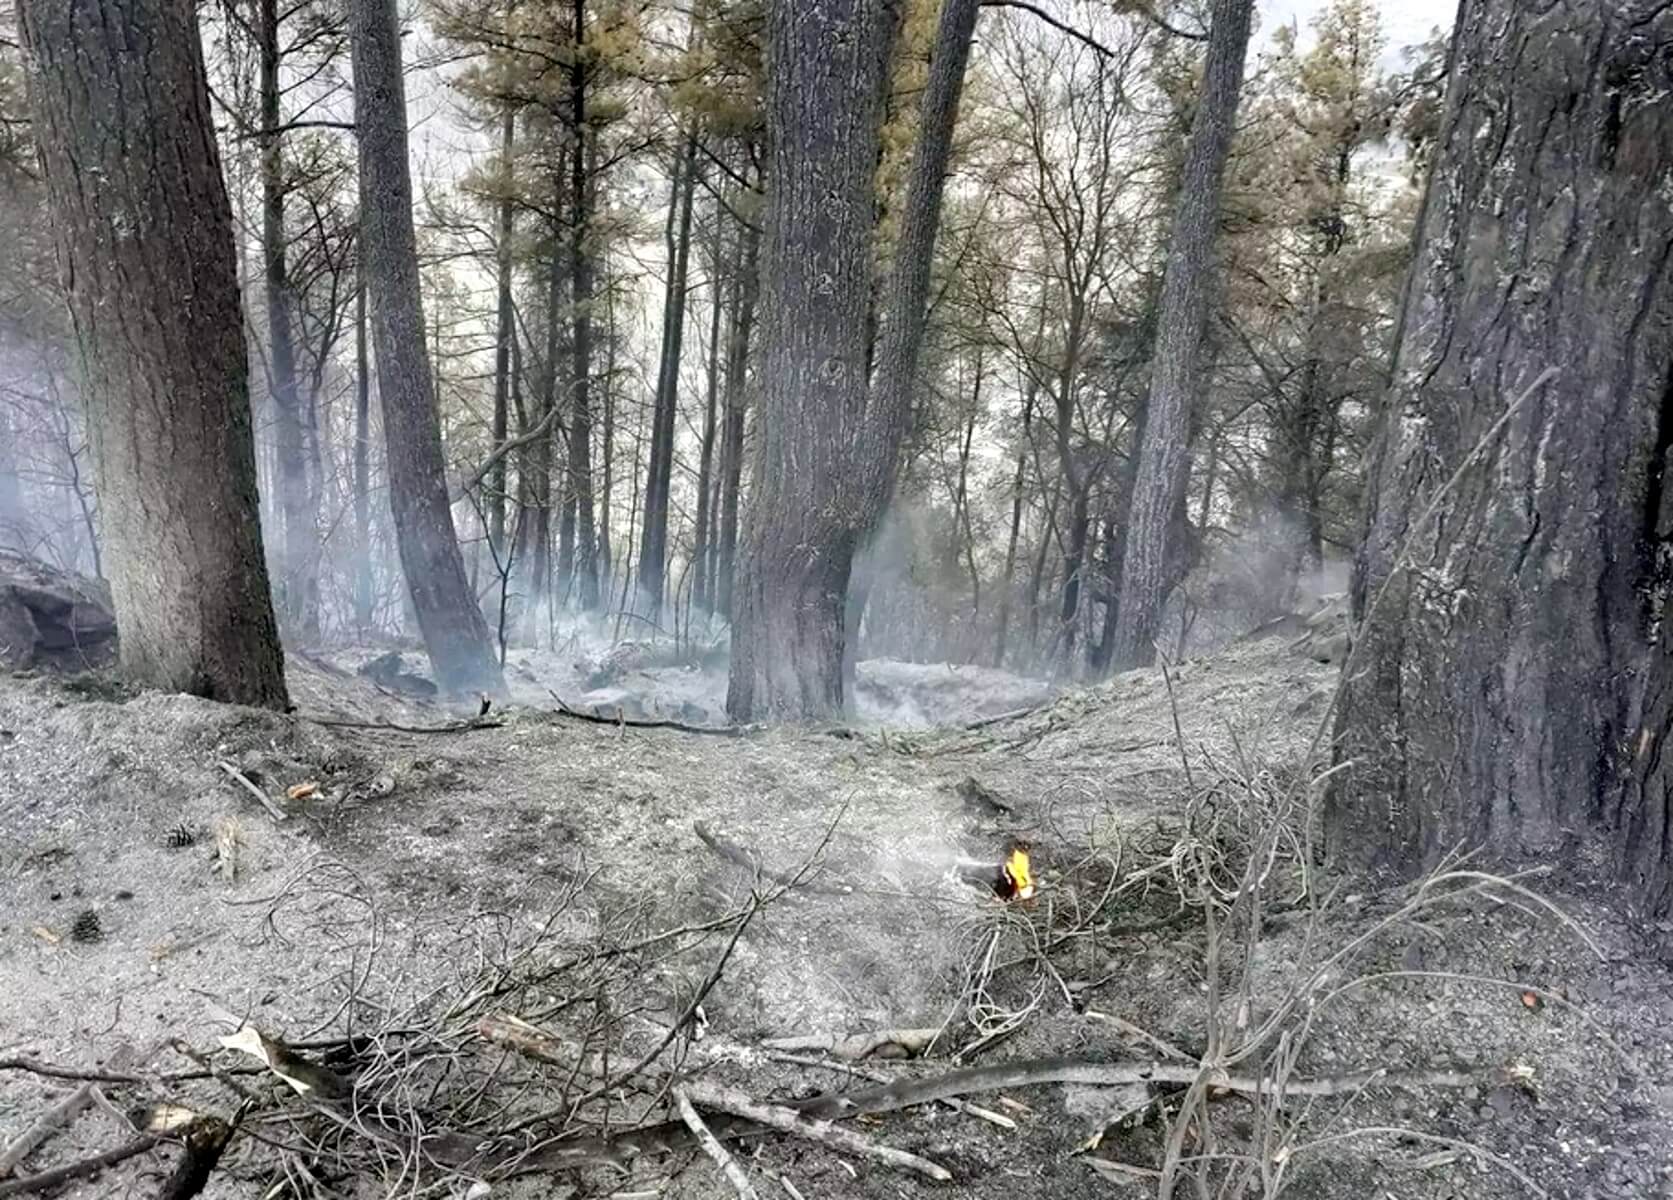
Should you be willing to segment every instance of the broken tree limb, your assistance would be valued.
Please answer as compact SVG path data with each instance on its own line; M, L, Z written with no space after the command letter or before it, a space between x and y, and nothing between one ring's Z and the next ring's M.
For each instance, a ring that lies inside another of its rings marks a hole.
M288 814L273 801L242 772L230 762L222 760L216 764L220 769L262 805L277 823L288 819Z
M183 1134L184 1153L173 1174L158 1195L158 1200L190 1200L201 1192L211 1176L232 1136L233 1126L213 1116L203 1116L192 1122Z
M461 478L449 491L449 503L456 503L480 483L498 463L510 453L539 440L557 423L561 408L555 404L541 420L525 432L507 439L494 448L476 468Z
M880 1084L890 1084L896 1082L887 1074L851 1063L780 1051L768 1051L765 1056L770 1061L842 1072ZM939 1102L950 1108L1010 1131L1015 1131L1019 1126L1010 1118L962 1099L946 1098Z
M153 1148L159 1144L159 1139L150 1136L137 1139L124 1145L83 1160L29 1177L8 1181L0 1181L0 1198L33 1194L56 1188L65 1183L94 1175L110 1166L117 1164Z
M86 1080L65 1098L42 1115L0 1154L0 1180L6 1180L30 1154L60 1129L69 1127L82 1112L100 1099L97 1080ZM110 1057L109 1065L115 1073L125 1071L131 1064L135 1056L131 1046L122 1046Z
M744 1172L734 1158L710 1131L694 1107L686 1090L681 1087L674 1087L672 1094L681 1118L705 1152L720 1168L742 1200L757 1200L755 1191Z
M822 886L809 881L800 881L797 873L776 871L766 866L759 855L739 844L726 839L715 833L702 821L695 821L693 827L698 838L719 857L743 867L753 874L785 887L805 892L833 895L852 895L853 888L846 886Z
M938 1164L905 1151L878 1144L822 1119L809 1120L793 1109L761 1103L734 1089L714 1084L694 1082L687 1086L691 1099L711 1109L750 1121L770 1129L823 1144L833 1149L863 1157L900 1169L908 1170L940 1182L951 1182L952 1174Z
M939 1028L906 1028L863 1032L847 1036L825 1035L808 1035L765 1039L761 1044L765 1049L792 1052L821 1052L838 1059L859 1060L891 1047L905 1052L894 1057L914 1057L923 1053L939 1033Z
M690 734L732 737L747 736L762 727L755 725L698 725L664 719L628 719L620 708L615 715L606 715L578 710L566 704L556 692L548 688L548 693L558 706L554 715L589 723L621 728L650 729L666 729Z

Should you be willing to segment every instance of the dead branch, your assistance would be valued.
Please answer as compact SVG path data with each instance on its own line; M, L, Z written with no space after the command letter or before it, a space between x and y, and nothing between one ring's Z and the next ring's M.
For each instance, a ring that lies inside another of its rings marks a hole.
M814 1141L836 1150L869 1158L890 1166L911 1171L941 1182L951 1182L952 1176L946 1169L935 1163L904 1151L874 1143L859 1135L820 1119L808 1120L793 1109L759 1103L739 1091L719 1085L696 1082L689 1085L690 1097L706 1107L754 1122L769 1129Z
M0 1200L6 1197L26 1195L47 1191L68 1182L94 1175L108 1167L119 1163L151 1149L159 1144L159 1138L146 1136L82 1161L20 1179L0 1182Z
M233 1126L213 1116L200 1116L184 1132L184 1153L173 1174L158 1195L158 1200L190 1200L202 1191L220 1160L233 1132Z
M706 1153L720 1168L742 1200L757 1200L755 1191L744 1172L733 1157L709 1130L692 1104L686 1089L676 1086L672 1094L681 1118Z
M901 1028L866 1032L845 1036L823 1035L806 1035L766 1039L760 1044L766 1049L791 1052L821 1052L838 1059L859 1060L892 1046L904 1052L902 1058L921 1055L935 1039L939 1028Z
M97 1081L87 1080L69 1095L42 1115L0 1154L0 1180L6 1179L36 1149L61 1128L67 1128L87 1108L99 1099ZM131 1046L122 1046L111 1056L110 1064L117 1072L126 1069L135 1057Z
M731 737L742 737L758 731L761 727L752 725L720 726L697 725L666 719L628 719L622 711L613 716L584 712L567 705L557 693L547 689L558 707L554 715L593 724L640 729L666 729L690 734Z
M98 1083L139 1084L151 1082L149 1077L125 1072L75 1068L40 1062L26 1057L0 1058L0 1070L22 1071L50 1078Z
M277 823L288 819L288 814L273 801L244 774L235 765L223 760L217 763L218 767L262 805Z
M826 1070L838 1071L879 1084L891 1084L896 1081L885 1073L849 1063L772 1050L764 1055L768 1060L793 1065L809 1066ZM955 1098L946 1098L939 1102L954 1110L987 1122L1013 1132L1018 1128L1016 1122L1010 1118L967 1101Z
M751 873L783 886L800 891L831 895L851 895L853 890L851 886L822 886L809 882L796 882L800 873L778 872L766 866L760 855L737 843L724 838L715 833L702 821L694 821L694 832L703 843L721 858L743 867Z
M417 726L385 721L362 721L304 716L304 720L323 727L397 732L413 734L459 734L504 727L505 721L474 719L432 726Z

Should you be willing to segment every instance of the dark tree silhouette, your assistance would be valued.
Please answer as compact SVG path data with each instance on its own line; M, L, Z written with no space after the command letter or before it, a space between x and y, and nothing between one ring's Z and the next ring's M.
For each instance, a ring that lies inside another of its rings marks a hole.
M390 497L401 563L420 628L440 686L448 692L500 691L503 685L487 623L467 580L449 505L444 460L424 331L409 171L406 111L395 0L357 0L350 7L360 172L361 232L386 447Z

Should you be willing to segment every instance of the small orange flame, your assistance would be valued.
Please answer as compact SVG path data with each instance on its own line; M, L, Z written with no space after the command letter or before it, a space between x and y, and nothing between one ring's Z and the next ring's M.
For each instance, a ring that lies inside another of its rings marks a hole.
M1030 899L1035 893L1035 885L1032 877L1030 859L1026 849L1019 846L1013 849L1001 868L1002 889L1007 898L1022 900Z

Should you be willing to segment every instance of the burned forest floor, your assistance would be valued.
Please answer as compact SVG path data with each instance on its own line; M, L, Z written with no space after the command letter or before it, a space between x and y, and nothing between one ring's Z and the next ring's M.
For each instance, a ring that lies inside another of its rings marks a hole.
M373 651L290 658L294 716L124 690L101 676L0 675L0 1160L39 1121L41 1138L0 1187L135 1141L132 1114L166 1105L238 1123L203 1196L734 1196L734 1185L683 1130L675 1091L721 1134L736 1130L731 1101L787 1102L869 1089L869 1109L832 1127L935 1164L953 1178L942 1183L806 1131L728 1138L735 1163L760 1196L1146 1197L1172 1171L1180 1196L1673 1197L1673 940L1539 874L1505 881L1460 867L1399 891L1358 891L1323 872L1308 817L1319 789L1308 759L1338 675L1274 638L1076 691L970 668L864 663L854 726L713 733L716 663L512 655L512 700L483 716L428 701L421 671ZM64 1196L156 1196L182 1155L169 1139L56 1190ZM1006 901L989 884L1016 841L1029 847L1037 894ZM243 1023L290 1047L291 1057L220 1042ZM917 1085L961 1071L963 1085Z

